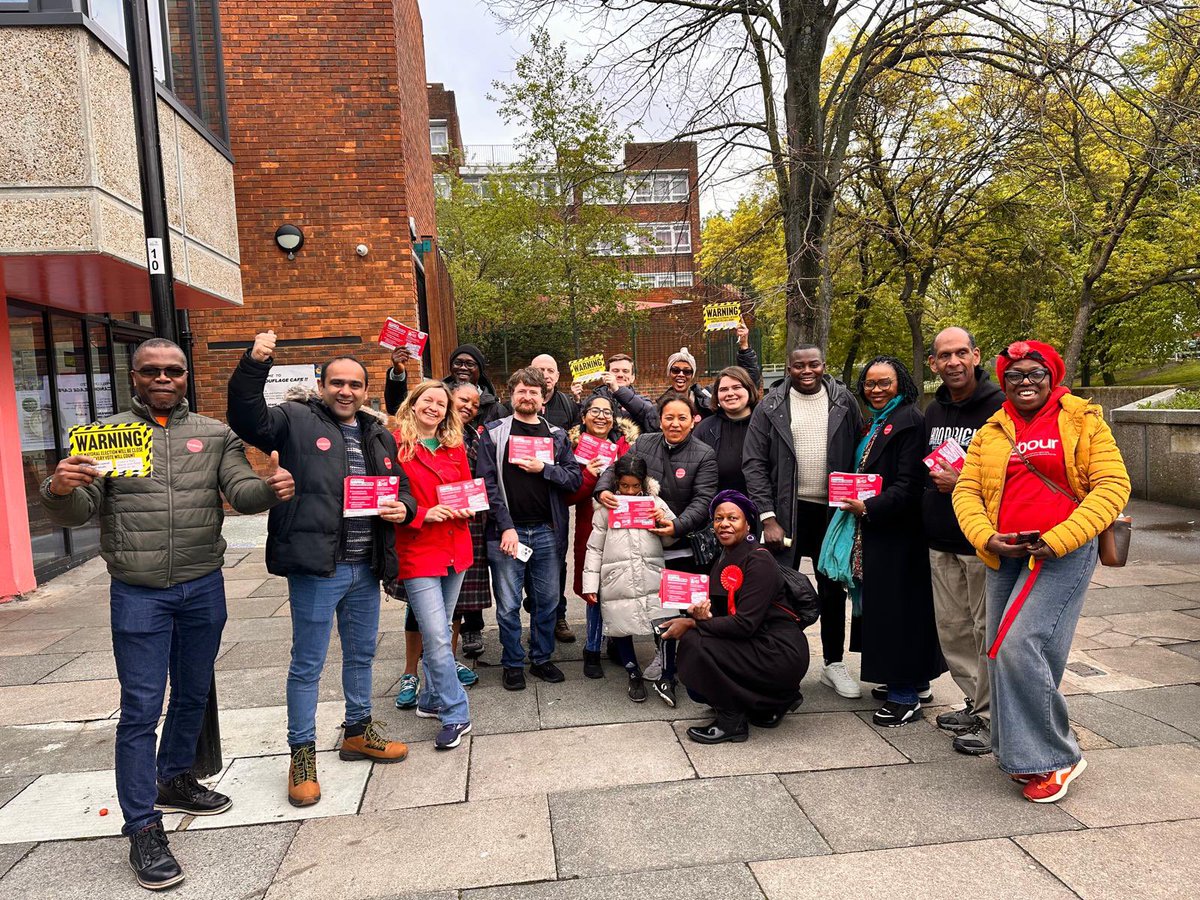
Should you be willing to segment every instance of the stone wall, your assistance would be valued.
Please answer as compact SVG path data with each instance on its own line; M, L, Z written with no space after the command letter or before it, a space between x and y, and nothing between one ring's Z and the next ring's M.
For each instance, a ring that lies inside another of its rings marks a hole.
M1113 430L1128 469L1134 497L1200 509L1200 410L1138 409L1139 400L1112 411ZM1155 399L1166 399L1176 392L1172 389L1153 395Z

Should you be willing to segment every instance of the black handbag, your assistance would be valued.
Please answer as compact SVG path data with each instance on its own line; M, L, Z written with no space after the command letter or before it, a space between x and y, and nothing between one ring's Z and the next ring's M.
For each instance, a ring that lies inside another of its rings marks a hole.
M707 569L713 566L720 555L721 549L720 545L716 538L712 525L708 524L703 528L688 535L688 539L694 560L697 565Z

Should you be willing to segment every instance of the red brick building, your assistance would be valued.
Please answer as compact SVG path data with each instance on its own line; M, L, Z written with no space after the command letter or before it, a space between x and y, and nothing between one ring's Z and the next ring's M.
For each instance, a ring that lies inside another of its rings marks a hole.
M221 9L231 150L233 154L244 307L193 315L199 410L223 416L228 375L257 332L272 327L278 335L278 365L318 363L337 354L357 355L370 366L370 402L380 406L388 353L377 345L381 325L388 315L430 332L424 371L439 376L456 339L452 293L438 257L422 26L417 0L386 0L342 5L298 4L272 0L222 0ZM300 227L304 239L293 260L275 244L274 233L284 223Z

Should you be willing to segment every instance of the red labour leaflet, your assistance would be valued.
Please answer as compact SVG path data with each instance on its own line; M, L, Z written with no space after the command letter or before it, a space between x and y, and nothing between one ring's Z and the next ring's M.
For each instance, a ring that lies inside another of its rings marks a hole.
M383 347L390 350L400 347L405 347L413 358L419 358L423 352L428 338L427 334L418 330L405 325L390 316L385 322L378 343Z
M508 451L508 462L512 463L519 459L526 459L535 458L547 464L554 464L554 454L553 439L546 437L535 437L514 435L509 438Z
M608 527L614 529L651 529L656 527L655 516L655 504L652 498L616 496L618 508L609 510Z
M580 437L574 453L576 460L581 463L586 463L599 456L603 461L606 468L617 459L617 445L613 442L598 438L592 435L584 433Z
M931 471L941 461L959 472L962 471L965 461L965 454L962 447L952 439L945 442L931 452L928 456L924 457L925 464Z
M671 609L684 609L708 599L709 575L663 570L660 584L660 600L662 608Z
M839 507L846 500L852 499L865 500L872 497L878 496L882 488L882 476L875 474L861 474L837 472L833 472L828 475L829 494L828 505L832 507Z
M490 506L483 478L477 478L472 480L438 485L436 489L437 497L440 504L455 510L461 510L465 509L475 512L488 510Z
M381 502L385 500L396 500L398 496L398 476L349 476L344 479L344 517L356 517L378 515L381 511Z

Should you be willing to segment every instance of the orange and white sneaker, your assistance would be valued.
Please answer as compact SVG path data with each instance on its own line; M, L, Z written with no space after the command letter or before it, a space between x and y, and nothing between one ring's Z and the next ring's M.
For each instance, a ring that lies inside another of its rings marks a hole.
M1079 762L1073 766L1063 768L1042 776L1036 776L1027 783L1023 791L1024 796L1032 802L1045 803L1056 802L1066 795L1069 784L1086 769L1087 764L1086 759L1081 758Z

